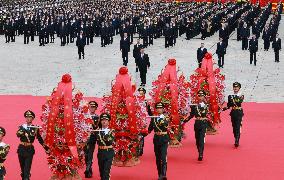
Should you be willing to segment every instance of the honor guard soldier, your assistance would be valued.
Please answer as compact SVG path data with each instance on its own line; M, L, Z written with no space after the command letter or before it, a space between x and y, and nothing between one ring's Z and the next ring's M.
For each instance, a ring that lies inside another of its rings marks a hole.
M152 118L150 124L148 128L148 132L149 134L154 130L155 135L153 140L155 156L156 158L156 165L158 173L158 180L165 180L167 179L166 175L167 171L167 152L169 140L170 140L168 132L169 118L168 116L164 114L164 106L161 102L157 102L155 106L157 114L158 117Z
M97 154L100 176L101 180L109 180L110 178L110 172L114 156L114 152L113 145L115 137L114 136L114 130L110 129L109 127L110 115L106 113L102 113L100 116L100 127L97 131L96 129L95 132L96 141L98 145L98 154Z
M30 176L31 176L30 172L33 158L35 152L33 144L36 137L37 138L40 144L43 146L47 153L48 153L49 149L44 143L44 142L39 132L39 128L38 127L33 125L32 123L35 117L35 113L30 110L29 110L24 113L24 117L26 118L26 124L21 125L18 130L16 134L17 136L20 140L21 141L18 147L17 154L18 152L18 158L20 163L22 180L30 180Z
M94 149L95 151L96 138L94 133L92 133L89 138L89 139L85 148L85 157L86 169L84 173L86 178L91 178L93 173L92 170L93 159ZM90 115L93 121L93 122L92 126L94 130L98 129L99 120L99 116L96 113L96 112L98 105L96 101L90 101L89 104L89 109Z
M203 159L203 155L205 140L205 136L208 125L208 118L207 118L209 107L207 103L205 102L205 98L206 94L205 91L201 90L199 91L198 92L198 96L199 100L198 104L191 106L191 110L190 115L184 122L188 122L191 118L195 117L196 118L194 126L195 136L197 149L199 154L198 161L202 161Z
M233 132L235 140L235 147L237 147L239 146L239 142L241 130L242 122L243 114L244 116L243 110L241 105L244 99L244 94L243 96L240 92L241 85L239 82L235 82L234 84L233 82L233 95L229 95L228 98L228 100L227 107L223 108L223 112L224 111L231 108L231 112L230 113L233 130Z
M5 174L6 174L6 170L4 166L4 163L9 152L10 148L10 146L9 145L4 143L3 140L3 139L6 134L6 132L4 128L2 127L0 127L0 180L4 180Z

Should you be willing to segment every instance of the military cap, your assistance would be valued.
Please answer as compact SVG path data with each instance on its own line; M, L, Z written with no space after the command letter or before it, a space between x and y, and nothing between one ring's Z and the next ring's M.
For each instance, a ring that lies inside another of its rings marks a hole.
M90 101L89 104L91 107L98 107L98 103L95 101Z
M143 91L145 95L146 92L146 89L142 87L141 87L137 89L139 90L137 91Z
M164 106L162 102L159 102L155 104L155 108L157 109L158 108L164 108Z
M0 135L1 133L4 137L6 134L6 132L4 128L2 127L0 127Z
M30 117L35 118L35 116L34 112L30 111L32 110L27 110L24 114L24 115L25 118Z
M199 90L198 92L198 96L205 96L206 94L207 93L203 90Z
M107 113L102 113L100 116L100 120L110 120L110 115Z
M234 82L233 85L233 87L237 87L241 88L241 84L238 82Z

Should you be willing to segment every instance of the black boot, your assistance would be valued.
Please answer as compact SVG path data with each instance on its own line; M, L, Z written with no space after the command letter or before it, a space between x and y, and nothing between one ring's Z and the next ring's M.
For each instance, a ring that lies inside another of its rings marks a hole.
M236 138L235 139L235 144L234 145L236 148L239 147L239 137L238 137Z
M165 162L163 165L162 163L161 173L161 177L160 175L161 180L167 180L166 174L167 172L167 165Z

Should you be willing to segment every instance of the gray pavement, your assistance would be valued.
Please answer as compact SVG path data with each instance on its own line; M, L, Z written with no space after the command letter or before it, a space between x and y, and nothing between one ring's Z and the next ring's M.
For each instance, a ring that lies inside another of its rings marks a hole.
M4 36L0 36L0 57L1 61L0 72L0 95L50 95L51 91L57 85L63 73L70 73L72 76L77 88L81 90L86 96L93 96L100 97L110 92L111 82L114 78L122 64L121 53L119 50L119 36L115 36L113 44L104 48L100 46L100 38L95 38L95 43L85 47L86 56L84 60L78 60L77 49L74 43L64 47L60 46L59 38L56 38L55 44L49 44L44 47L39 47L38 37L28 45L24 45L22 36L16 38L16 43L5 44ZM259 38L259 48L257 66L249 65L249 51L241 51L241 42L236 41L236 32L230 38L225 61L224 69L220 70L226 75L226 95L230 94L233 81L239 81L242 85L243 92L246 96L246 101L253 102L284 102L284 50L280 51L280 63L274 63L274 52L271 47L268 52L263 51L263 41ZM145 51L150 57L151 66L147 78L147 89L151 90L151 82L156 79L161 70L166 65L168 58L175 58L180 69L184 73L188 79L197 67L196 56L196 51L202 41L200 37L187 41L184 36L177 38L177 43L175 47L167 49L164 48L164 38L154 40L154 46L148 47ZM128 68L134 80L138 85L140 84L139 75L135 73L135 65L132 56L133 45L132 44ZM218 41L218 32L215 35L203 41L210 52L214 53L216 49L216 44ZM284 42L284 24L282 23L279 28L280 37ZM217 63L217 57L215 54L214 57Z

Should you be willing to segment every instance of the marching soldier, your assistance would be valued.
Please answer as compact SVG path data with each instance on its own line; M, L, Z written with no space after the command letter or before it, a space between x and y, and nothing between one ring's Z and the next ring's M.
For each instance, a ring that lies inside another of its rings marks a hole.
M157 102L155 106L158 118L152 118L149 126L148 131L149 134L154 130L155 135L153 140L155 156L156 158L156 165L158 173L159 180L165 180L167 179L166 175L167 171L167 152L169 140L170 140L168 132L169 121L169 117L165 114L164 113L164 106L161 102Z
M205 136L208 126L208 118L207 118L209 107L207 103L205 102L205 98L206 94L205 91L199 89L198 94L199 101L197 105L191 106L191 110L190 115L184 122L188 122L191 118L195 117L196 118L194 126L195 136L197 149L198 149L199 156L198 157L198 161L202 161L203 159L203 155L205 140Z
M228 98L228 100L227 107L224 107L223 110L224 111L231 108L231 113L230 113L233 130L234 138L235 138L235 142L234 146L237 148L239 145L239 141L241 132L242 122L243 115L244 115L242 107L242 103L244 99L244 94L243 96L240 92L241 85L239 82L235 82L234 84L233 82L233 95L229 95Z
M114 155L113 145L115 137L114 134L114 130L110 129L109 127L110 115L106 113L102 113L100 116L100 128L96 131L95 132L96 141L98 145L98 154L97 154L99 170L100 172L100 176L101 180L109 180L110 178L110 172Z
M31 175L30 173L33 157L35 153L35 150L33 145L35 138L37 138L39 143L43 146L47 153L48 153L49 149L44 143L44 142L39 132L39 128L35 126L32 124L34 119L35 119L35 113L30 110L29 110L24 113L24 117L26 118L26 124L21 125L18 130L16 134L17 136L20 140L21 141L18 147L17 154L18 152L18 157L21 169L21 174L22 180L30 180Z
M4 163L9 152L10 148L10 146L9 145L4 143L3 140L3 139L6 134L6 132L4 128L2 127L0 127L0 180L4 180L5 174L6 174L6 170L4 166Z
M84 173L86 178L91 178L93 173L92 173L93 155L95 149L96 139L95 135L96 134L92 133L89 138L89 139L85 148L85 157L86 169ZM92 125L94 130L98 129L99 120L99 116L96 113L96 112L98 105L96 101L90 101L89 103L89 107L90 115L93 121L93 123Z
M273 42L272 45L273 48L275 53L275 62L279 62L279 52L281 49L281 39L279 38L279 34L276 34L276 37Z

